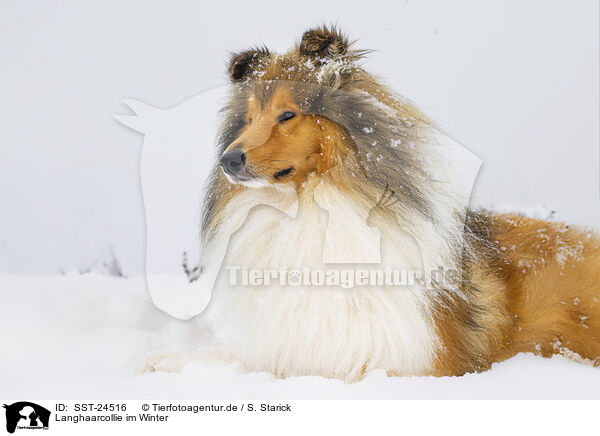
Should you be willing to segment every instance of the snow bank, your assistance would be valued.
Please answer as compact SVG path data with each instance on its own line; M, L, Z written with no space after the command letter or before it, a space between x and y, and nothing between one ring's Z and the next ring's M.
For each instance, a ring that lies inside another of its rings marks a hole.
M141 399L145 398L180 399L373 399L528 398L600 398L600 375L597 369L562 358L546 359L524 354L495 366L491 371L459 377L432 378L428 377L389 378L381 371L372 372L365 380L351 385L335 380L318 377L299 377L279 379L264 373L244 373L233 363L206 362L194 361L185 365L179 373L139 373L149 357L168 347L177 349L184 353L201 347L209 341L207 330L197 321L181 321L167 316L152 305L141 278L120 278L89 274L48 277L0 276L0 329L3 333L0 343L0 393L6 398L66 399L71 398L106 399Z

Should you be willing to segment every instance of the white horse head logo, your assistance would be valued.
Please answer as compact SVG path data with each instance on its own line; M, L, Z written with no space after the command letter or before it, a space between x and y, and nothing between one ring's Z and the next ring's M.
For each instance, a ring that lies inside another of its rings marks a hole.
M200 254L199 222L203 186L217 160L214 144L219 124L218 114L227 96L228 88L221 87L203 93L169 109L159 109L133 99L122 100L136 115L114 115L118 121L144 135L140 164L140 171L147 227L146 274L149 293L155 305L166 312L181 319L188 319L202 312L209 302L215 276L210 277L204 273L196 262ZM365 222L357 226L356 231L366 243L362 259L345 258L338 252L328 252L328 247L335 247L336 231L345 226L344 217L337 215L335 210L329 210L329 220L324 245L323 259L325 263L380 263L380 245L376 219L365 218ZM444 145L461 178L451 181L464 199L466 206L481 161L448 137L435 130L431 140ZM211 253L212 257L222 263L225 253ZM286 215L294 216L295 210L285 210ZM390 192L384 192L381 196L389 196Z

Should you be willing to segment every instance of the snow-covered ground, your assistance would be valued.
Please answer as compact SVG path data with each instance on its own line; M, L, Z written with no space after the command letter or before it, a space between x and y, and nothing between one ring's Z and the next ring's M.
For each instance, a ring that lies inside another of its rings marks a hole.
M151 304L141 278L119 278L96 274L74 275L52 277L0 276L1 303L0 308L0 393L6 398L66 399L70 398L109 399L368 399L462 399L489 398L533 399L600 398L600 373L598 369L562 358L545 359L531 355L521 355L496 365L488 372L457 377L432 378L428 377L387 378L382 370L371 373L363 381L354 384L318 377L298 377L279 379L265 373L244 373L233 363L222 363L210 359L190 362L178 373L155 372L141 373L147 360L160 354L160 350L200 348L208 339L206 330L196 321L179 321L160 312Z

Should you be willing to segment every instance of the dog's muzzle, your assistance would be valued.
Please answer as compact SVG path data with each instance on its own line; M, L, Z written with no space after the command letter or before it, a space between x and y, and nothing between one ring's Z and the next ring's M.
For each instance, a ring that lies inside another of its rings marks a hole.
M220 164L227 175L234 177L239 177L243 173L246 161L246 157L245 153L239 150L231 150L222 155L220 160Z

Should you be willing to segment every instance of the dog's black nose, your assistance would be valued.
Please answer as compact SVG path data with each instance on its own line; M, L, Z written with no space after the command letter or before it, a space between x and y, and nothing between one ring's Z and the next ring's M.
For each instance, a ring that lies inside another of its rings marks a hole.
M239 150L233 150L224 154L220 159L220 163L226 173L230 175L235 175L239 173L242 169L246 161L246 157L245 153Z

